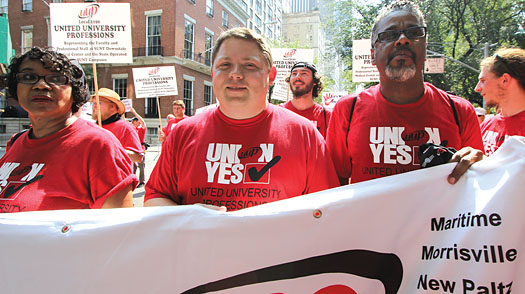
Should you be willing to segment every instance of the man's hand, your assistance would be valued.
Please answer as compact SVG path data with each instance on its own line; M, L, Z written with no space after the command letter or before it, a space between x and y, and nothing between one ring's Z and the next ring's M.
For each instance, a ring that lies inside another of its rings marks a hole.
M166 139L166 135L161 131L158 136L158 138L160 142L164 142Z
M194 204L205 208L214 210L220 212L226 212L227 210L228 209L224 206L217 206L205 204L199 203Z
M452 172L447 179L450 184L455 184L459 179L468 169L472 164L481 160L485 157L482 151L469 147L464 147L455 153L452 157L449 162L458 162L458 163Z

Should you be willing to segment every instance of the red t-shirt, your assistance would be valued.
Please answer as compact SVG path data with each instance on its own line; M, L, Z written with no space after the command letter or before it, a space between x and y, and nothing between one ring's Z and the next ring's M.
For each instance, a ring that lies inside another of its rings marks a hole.
M138 126L140 127L135 127L135 131L136 130L139 137L139 139L141 143L145 142L146 128L147 127L142 127Z
M176 124L184 119L188 118L188 116L184 115L181 119L177 118L170 120L166 126L162 130L166 137L167 137Z
M144 150L140 140L137 132L132 124L123 119L120 119L112 123L102 125L103 128L113 133L121 143L125 150L129 150L138 153L144 153Z
M311 121L324 138L326 138L326 134L329 122L332 114L331 110L327 109L320 105L315 103L314 106L305 110L299 110L295 108L290 100L282 105L286 108L302 116Z
M169 198L180 204L202 203L226 207L230 211L319 191L337 186L338 181L323 138L308 121L278 106L270 105L262 113L253 118L244 120L233 120L220 113L220 108L207 111L187 119L176 125L162 148L162 152L146 186L145 200L162 197Z
M94 124L82 119L78 119L72 124L54 134L38 139L30 139L27 132L19 137L0 160L0 212L11 212L45 210L100 208L106 199L131 184L136 185L138 181L131 168L131 161L118 141L113 135Z
M338 101L334 109L328 132L327 143L339 177L343 179L351 177L353 183L419 169L418 149L421 144L429 142L437 144L447 141L447 147L458 149L467 146L482 150L481 132L473 106L466 100L456 96L451 96L458 114L458 118L461 129L461 134L454 117L447 93L429 83L425 83L425 92L423 97L414 103L401 105L389 102L381 94L379 85L374 86L359 94L353 113L350 128L349 121L353 97L347 96Z
M525 111L523 111L510 117L504 117L500 114L497 115L484 121L481 125L482 136L486 155L489 156L495 152L509 136L517 135L520 136L525 136Z

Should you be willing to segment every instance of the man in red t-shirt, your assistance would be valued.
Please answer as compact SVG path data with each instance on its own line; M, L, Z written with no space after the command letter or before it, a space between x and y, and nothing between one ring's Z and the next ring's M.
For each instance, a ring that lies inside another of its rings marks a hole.
M220 106L184 120L176 125L165 142L161 154L146 186L145 206L151 206L201 203L219 207L224 206L230 211L328 189L338 185L336 175L322 136L309 121L281 107L270 104L266 98L269 86L273 83L276 73L269 46L261 36L247 28L234 28L221 34L216 42L212 56L212 84Z
M174 119L169 120L167 126L163 128L160 134L159 135L159 140L160 142L164 142L172 129L175 125L184 119L189 117L185 115L185 105L183 101L184 100L176 100L174 101L173 102L173 113L175 117Z
M122 119L122 116L125 112L125 105L121 102L119 94L107 88L100 88L98 94L99 94L100 106L96 103L93 95L91 99L93 103L93 109L92 116L95 120L98 116L98 112L100 111L103 128L113 133L121 143L132 161L138 163L142 161L144 150L138 135L133 126L129 124L126 120Z
M147 129L146 123L142 117L138 114L134 108L131 108L131 112L134 116L131 121L132 124L137 132L139 139L141 143L144 148L144 152L143 154L142 161L134 165L134 172L135 174L138 166L139 172L139 183L137 187L143 186L145 183L145 152L148 146L145 141L145 137Z
M419 169L418 149L421 144L430 143L445 145L459 150L450 160L459 162L448 178L448 183L455 183L471 164L483 158L482 146L480 128L472 105L466 100L448 94L423 80L423 69L426 56L426 26L423 15L416 3L405 1L395 1L379 13L372 30L371 38L372 44L371 61L378 68L380 83L357 95L347 96L338 101L334 108L327 136L327 143L335 165L341 184L347 184L350 177L351 182L358 182L413 170Z
M331 116L331 111L318 104L313 101L314 97L317 97L322 90L324 86L320 76L314 64L306 62L297 62L292 66L290 74L286 77L285 81L289 83L290 89L293 95L293 99L282 105L287 109L288 109L302 116L311 121L324 137L326 139L326 133Z
M490 155L495 152L508 137L514 135L525 136L525 50L518 48L511 48L507 49L501 49L496 52L494 56L488 57L481 62L481 72L479 76L479 81L475 89L478 92L483 96L485 102L488 107L494 107L499 106L500 112L493 117L486 120L481 124L481 128L484 146L486 155Z

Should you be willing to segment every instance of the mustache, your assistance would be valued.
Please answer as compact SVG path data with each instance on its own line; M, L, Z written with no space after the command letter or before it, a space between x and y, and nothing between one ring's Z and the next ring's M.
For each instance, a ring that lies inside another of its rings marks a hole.
M416 57L416 53L407 46L403 45L402 46L396 47L394 51L388 56L388 61L386 62L390 63L395 56L399 51L409 51L411 54L411 60L412 58L415 63Z

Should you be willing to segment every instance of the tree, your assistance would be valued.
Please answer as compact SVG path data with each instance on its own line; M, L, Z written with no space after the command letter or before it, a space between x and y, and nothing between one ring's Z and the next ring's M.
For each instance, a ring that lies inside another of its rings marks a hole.
M523 24L525 23L525 0L428 0L418 1L425 16L428 29L428 49L456 59L475 68L479 68L479 63L484 56L485 43L499 45L496 47L508 46L525 48L525 36ZM327 33L330 37L332 49L342 56L348 69L351 70L352 43L354 39L369 38L374 19L382 7L392 2L383 0L379 3L373 5L362 0L340 0L327 5L329 12L325 22ZM482 103L482 97L473 90L478 80L478 73L464 67L456 63L447 61L444 74L425 75L425 80L433 83L440 88L453 91L473 102ZM349 89L356 86L350 84Z

